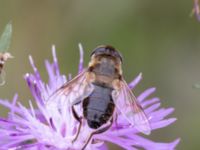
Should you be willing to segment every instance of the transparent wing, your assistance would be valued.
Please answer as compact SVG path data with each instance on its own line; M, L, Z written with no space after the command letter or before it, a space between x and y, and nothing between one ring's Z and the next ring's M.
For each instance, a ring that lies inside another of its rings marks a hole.
M135 126L136 129L145 134L149 135L151 131L151 128L148 120L142 108L138 103L135 96L133 94L131 90L128 86L125 80L122 80L120 83L121 86L119 90L117 90L113 91L112 96L115 104L118 109L121 113L127 120L131 125Z
M94 88L93 85L86 80L87 71L85 70L82 72L73 79L70 81L66 83L53 93L47 101L46 105L51 107L52 106L56 106L58 107L62 105L63 103L63 101L68 101L70 105L73 105L82 101L83 99L91 94Z

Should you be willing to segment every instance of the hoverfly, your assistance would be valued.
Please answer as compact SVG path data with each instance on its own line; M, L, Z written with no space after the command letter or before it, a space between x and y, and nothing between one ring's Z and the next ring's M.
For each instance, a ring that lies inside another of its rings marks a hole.
M12 27L11 23L8 23L6 26L4 31L1 36L0 41L0 85L4 85L5 83L5 72L3 68L4 68L4 65L6 61L10 58L14 58L13 57L9 52L7 52L9 48L10 43L12 34Z
M106 45L102 45L94 49L94 50L91 54L91 60L89 63L88 67L84 70L77 76L73 79L65 84L56 91L53 95L62 95L66 96L66 100L70 101L72 107L72 111L75 118L79 123L78 131L74 140L75 142L79 135L83 119L85 120L90 128L94 130L89 137L86 143L83 147L84 150L88 143L91 139L94 134L99 134L104 132L108 130L112 125L113 121L117 114L122 114L127 121L137 129L145 134L150 134L151 128L148 120L142 108L136 99L131 90L128 86L122 75L122 56L116 49L111 46ZM83 109L83 116L79 116L73 106L81 104ZM46 104L53 102L56 99L51 98Z

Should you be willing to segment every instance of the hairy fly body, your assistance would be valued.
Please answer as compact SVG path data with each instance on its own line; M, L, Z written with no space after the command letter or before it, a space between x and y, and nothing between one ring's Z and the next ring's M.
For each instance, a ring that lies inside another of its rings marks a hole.
M134 125L138 130L146 134L150 134L151 129L147 118L142 108L138 103L135 97L124 79L123 79L121 66L122 62L122 57L120 53L111 46L104 45L96 48L91 54L91 60L89 63L88 67L77 76L69 82L66 83L53 94L57 96L61 95L65 95L67 101L69 101L72 107L73 114L75 118L79 123L79 125L76 136L73 141L76 141L80 133L81 127L84 118L90 128L95 130L89 135L88 139L82 149L85 149L88 143L91 139L94 134L99 134L104 132L109 129L112 125L113 121L117 114L122 114L126 120L131 124L129 125ZM83 109L82 116L79 116L74 107L76 105L81 105ZM59 103L53 98L49 98L47 105L54 103Z

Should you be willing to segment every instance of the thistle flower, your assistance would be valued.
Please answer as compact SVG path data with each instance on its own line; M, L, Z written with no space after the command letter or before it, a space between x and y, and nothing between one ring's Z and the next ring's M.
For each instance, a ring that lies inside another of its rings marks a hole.
M192 12L194 14L198 21L200 21L200 13L199 4L199 0L194 0L194 4Z
M10 111L7 118L0 118L0 150L55 150L77 149L81 149L85 137L79 137L75 143L72 142L76 134L78 125L72 114L68 101L63 101L63 103L59 109L55 106L48 107L45 105L47 101L46 101L52 93L62 85L71 79L71 75L67 76L61 74L59 68L55 50L55 46L52 47L53 59L53 63L50 63L47 59L45 62L46 69L48 73L49 79L48 83L43 82L31 56L29 57L30 63L33 69L34 73L27 73L24 77L33 96L33 98L36 104L36 108L34 108L31 100L29 100L29 108L27 108L17 101L19 96L16 94L11 102L7 100L0 100L0 104L9 109ZM112 127L104 133L95 135L85 149L92 150L104 150L108 149L105 142L110 142L128 150L136 150L138 147L149 150L174 150L180 140L179 138L170 143L160 143L154 142L145 138L132 126L125 120L123 116L119 115L116 123L113 123ZM157 90L153 87L146 90L139 95L137 99L143 108L150 122L152 129L152 131L157 129L166 127L176 121L176 118L165 118L174 111L174 108L163 108L161 107L160 99L156 97L148 98ZM141 73L128 85L132 90L143 79ZM80 54L79 73L83 68L83 50L80 44L79 46L80 50ZM85 133L90 132L83 123L82 128Z

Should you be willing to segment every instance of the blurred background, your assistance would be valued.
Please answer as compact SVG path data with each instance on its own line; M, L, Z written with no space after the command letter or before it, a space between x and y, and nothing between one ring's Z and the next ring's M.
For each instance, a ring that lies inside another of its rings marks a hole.
M192 84L200 82L200 23L195 18L190 16L193 5L193 0L172 0L174 1L158 0L151 1L131 0L122 1L116 0L103 0L99 1L95 0L86 0L82 1L72 0L36 0L32 1L28 0L20 0L16 1L10 0L0 0L0 32L2 32L6 24L11 20L13 27L13 36L10 51L16 58L11 60L6 63L5 68L7 81L5 86L0 87L0 97L3 99L12 99L15 93L19 93L20 101L27 105L27 100L32 98L24 80L23 75L27 72L33 72L29 64L28 55L32 55L39 70L44 80L48 80L44 65L44 59L48 59L52 60L51 53L51 45L56 44L58 60L63 74L72 73L74 76L77 72L78 62L79 58L78 43L81 42L85 51L85 66L88 63L91 50L101 44L109 44L120 50L124 58L123 70L126 81L131 81L138 73L142 72L144 78L136 90L136 96L140 92L149 87L153 86L157 87L157 91L155 95L161 97L162 107L175 107L175 113L171 116L179 118L176 122L170 126L154 132L150 138L155 141L170 142L181 136L181 142L177 148L179 150L195 150L200 149L200 116L200 89L196 89L192 88ZM7 109L0 107L1 116L6 116Z

